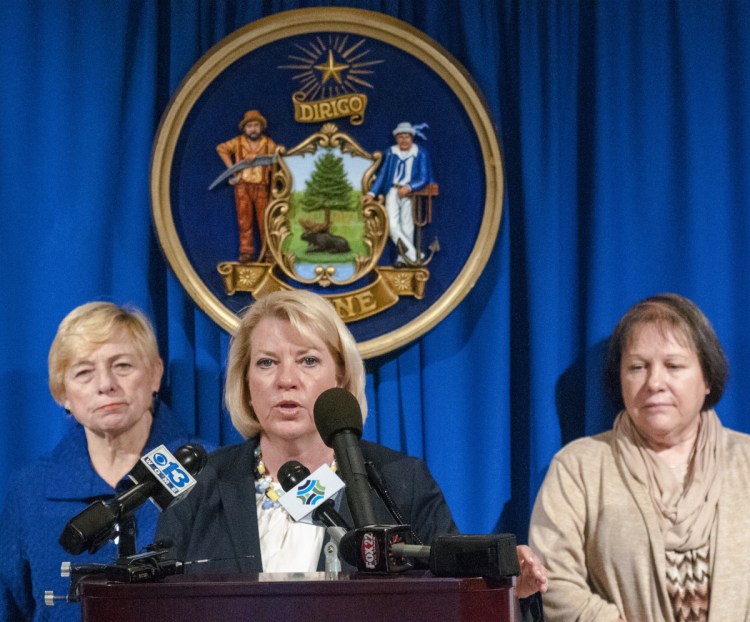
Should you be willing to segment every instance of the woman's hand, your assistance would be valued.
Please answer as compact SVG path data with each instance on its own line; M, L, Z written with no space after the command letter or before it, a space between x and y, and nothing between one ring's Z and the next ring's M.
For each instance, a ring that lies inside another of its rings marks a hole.
M520 575L516 582L516 592L518 598L525 598L538 592L545 593L548 588L548 581L546 570L530 547L520 544L517 548L517 554L521 570Z

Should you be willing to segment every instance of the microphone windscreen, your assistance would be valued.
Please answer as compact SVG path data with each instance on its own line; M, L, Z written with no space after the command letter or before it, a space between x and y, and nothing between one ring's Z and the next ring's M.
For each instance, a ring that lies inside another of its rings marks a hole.
M208 458L206 450L200 445L194 444L186 444L177 449L174 454L175 457L186 470L193 476L200 472L205 467Z
M355 396L346 389L335 387L323 392L319 395L314 405L314 418L317 429L325 444L330 447L334 435L343 430L351 430L360 439L362 434L362 412L358 401Z
M309 469L297 461L292 460L283 464L279 469L277 475L278 480L284 491L288 491L307 478L310 474Z
M504 533L487 535L445 535L437 537L431 544L429 565L431 572L437 576L482 576L487 578L500 579L505 577L516 576L521 572L516 549L516 539L514 534Z
M339 548L339 556L348 564L356 568L359 566L359 559L361 546L358 540L356 531L349 531L344 534L338 544Z

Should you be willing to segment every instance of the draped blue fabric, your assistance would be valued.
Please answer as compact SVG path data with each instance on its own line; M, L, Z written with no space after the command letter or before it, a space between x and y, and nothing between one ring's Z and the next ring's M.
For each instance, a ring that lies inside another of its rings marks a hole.
M505 155L506 191L500 232L485 271L460 305L434 329L409 346L367 362L370 412L364 437L424 458L444 490L460 528L465 532L514 531L524 542L531 504L551 457L566 441L610 427L614 408L603 396L599 377L603 342L622 313L641 297L673 290L694 299L712 320L727 351L732 376L718 411L725 425L750 432L740 389L750 373L750 333L745 326L750 308L750 165L750 2L635 0L623 2L488 0L382 0L339 2L261 0L64 0L8 0L0 6L0 402L0 496L10 470L55 445L62 433L64 414L47 392L46 355L58 323L74 306L95 298L134 303L153 317L166 367L163 395L192 430L218 445L240 440L221 405L222 379L229 339L190 299L164 260L152 229L149 186L151 148L162 112L191 66L216 42L251 21L287 9L315 6L353 6L379 11L408 22L437 40L468 69L484 94Z

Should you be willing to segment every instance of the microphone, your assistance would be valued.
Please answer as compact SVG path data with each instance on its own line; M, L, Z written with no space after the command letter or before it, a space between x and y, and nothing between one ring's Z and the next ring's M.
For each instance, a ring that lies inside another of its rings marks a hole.
M338 545L341 539L351 528L335 509L333 499L329 498L320 503L312 512L313 519L324 524L333 541ZM283 464L280 468L277 475L280 483L285 492L289 492L299 484L304 483L310 476L309 469L297 461L293 460Z
M359 442L362 432L362 415L360 406L356 398L348 391L342 388L331 388L320 394L314 405L314 418L317 429L325 444L334 449L338 466L346 486L346 495L356 528L376 524L370 494L370 490L367 473Z
M192 476L198 473L207 463L207 455L205 449L199 445L188 444L178 448L173 456L162 444L141 458L128 475L135 485L109 501L97 500L69 521L60 536L59 542L63 549L73 555L78 555L87 550L91 553L95 552L115 534L117 524L149 499L162 511L177 498L182 499L197 481Z
M343 536L339 545L339 553L342 559L359 571L367 572L386 573L400 572L411 569L414 565L405 558L407 551L412 557L416 557L418 546L410 545L411 535L411 528L407 525L384 526L380 525L372 525L350 531ZM409 546L415 549L393 549L397 544L401 547Z
M428 560L431 573L437 576L457 577L478 576L495 579L518 575L520 570L516 549L516 540L514 534L476 535L446 535L436 538L431 546L410 544L411 531L407 525L391 527L373 526L357 529L344 535L340 543L339 551L343 559L361 571L390 573L400 571L410 566L405 558Z

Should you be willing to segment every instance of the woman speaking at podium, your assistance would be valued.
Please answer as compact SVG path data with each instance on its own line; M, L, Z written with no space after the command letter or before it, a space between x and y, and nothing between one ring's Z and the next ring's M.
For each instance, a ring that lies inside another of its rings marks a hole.
M296 460L313 472L325 464L336 468L334 452L321 438L314 419L314 404L321 393L336 386L348 390L359 403L363 421L367 412L364 365L353 337L328 301L308 291L278 291L257 300L243 315L230 345L224 398L234 425L247 441L215 451L197 478L198 483L186 500L167 509L161 516L156 538L172 540L172 556L183 561L208 560L188 565L188 572L306 572L324 569L323 546L325 534L324 527L294 521L279 503L278 471L287 461ZM458 532L443 495L424 462L379 445L361 441L364 460L373 462L391 488L391 493L406 521L426 545L442 534ZM523 572L518 587L519 595L526 596L546 587L546 578L541 563L534 561L528 546L521 548ZM378 496L371 497L375 520L380 524L393 524L393 519ZM351 511L344 497L338 512L351 525Z

